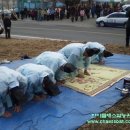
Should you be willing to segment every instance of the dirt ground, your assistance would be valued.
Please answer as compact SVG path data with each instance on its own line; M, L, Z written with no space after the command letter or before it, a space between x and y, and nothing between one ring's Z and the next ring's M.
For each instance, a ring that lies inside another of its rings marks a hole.
M20 59L21 56L26 54L32 57L36 56L43 52L44 51L56 51L69 43L71 41L63 41L41 40L20 39L10 39L0 38L0 60L6 59L9 60L13 60ZM123 54L130 54L130 48L126 48L117 44L107 44L105 45L108 50L114 53Z
M36 56L45 51L56 51L69 43L71 41L57 41L41 40L23 39L10 39L0 38L0 61L5 59L10 60L16 60L21 58L21 56L25 55L25 54L31 57L32 57ZM85 124L78 129L79 130L129 130L130 128L130 123L128 124ZM128 97L126 98L125 98L119 102L111 108L105 111L105 113L109 113L118 114L122 113L125 114L130 113L130 98ZM105 45L108 50L114 53L121 54L126 54L130 55L130 48L126 48L117 44L107 44Z

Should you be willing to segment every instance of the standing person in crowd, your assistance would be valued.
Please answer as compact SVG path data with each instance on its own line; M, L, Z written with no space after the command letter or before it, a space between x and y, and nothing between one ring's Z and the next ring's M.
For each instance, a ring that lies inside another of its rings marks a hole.
M9 14L5 14L4 17L3 21L5 32L5 38L10 38L11 36L10 37L11 25L11 20Z
M9 111L7 111L8 108L13 107L14 107L14 112L20 112L21 110L21 105L26 102L27 98L25 95L25 94L27 87L27 81L26 77L25 77L18 72L9 68L4 66L0 66L0 116L7 117L11 117L12 115L13 114Z
M41 65L45 65L49 68L54 72L56 81L60 83L63 83L66 77L65 78L66 74L67 73L71 73L75 71L76 69L71 63L67 63L67 59L64 57L65 56L57 52L46 51L46 52L41 53L40 55L36 57L35 61L36 63Z
M70 7L68 7L67 10L67 19L71 18L70 17Z
M92 4L91 11L92 18L96 17L95 16L95 12L96 8L94 4Z
M17 69L17 71L24 75L28 80L28 87L26 93L29 101L33 99L36 100L41 100L45 98L46 97L46 93L50 96L55 96L59 94L60 93L59 88L56 86L56 82L54 78L54 74L52 70L47 67L48 66L34 64L32 63L27 63L29 64L25 64L21 66Z
M130 9L126 12L126 17L127 15L128 19L126 26L126 47L129 47L129 43L130 33Z
M78 21L79 11L77 6L75 9L75 21Z
M85 13L87 17L88 20L90 17L90 6L88 4L85 8Z
M98 64L104 64L105 62L105 58L112 56L114 55L110 52L106 50L105 46L104 46L101 44L97 42L88 42L86 43L85 44L86 48L96 48L100 50L101 51L97 54L92 56L91 59L91 63Z
M79 69L79 72L83 67L84 69L84 74L89 75L91 74L88 71L88 66L89 66L91 62L91 58L89 58L95 54L98 54L99 53L99 49L95 48L87 48L86 49L85 44L81 43L71 43L67 45L58 51L60 53L64 55L67 59L68 63L70 63L75 66ZM81 75L79 74L78 76L80 77Z
M101 13L101 7L98 3L96 6L96 11L95 9L97 17L98 18L99 18Z
M71 21L74 22L75 14L75 10L76 10L74 6L72 6L71 8L70 6L70 11Z
M85 15L85 11L83 7L81 7L80 12L80 20L83 21Z

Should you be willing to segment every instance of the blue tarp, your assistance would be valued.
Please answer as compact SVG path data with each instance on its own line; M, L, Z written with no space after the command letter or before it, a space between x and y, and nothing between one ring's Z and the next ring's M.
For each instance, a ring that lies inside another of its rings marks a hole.
M91 97L75 91L69 88L61 86L60 89L62 92L61 94L55 97L49 98L43 101L39 102L30 102L23 107L23 111L19 113L13 113L13 116L10 118L0 118L0 130L74 130L83 124L88 120L92 118L92 114L103 112L103 111L112 106L122 98L119 91L114 88L117 86L121 88L123 87L123 80L120 80L120 81L114 84L113 86L97 95L93 97ZM126 69L130 70L130 56L126 55L121 55L115 54L113 57L107 58L106 63L107 66L109 66L117 68ZM19 65L24 64L29 62L33 62L33 59L27 59L29 60L13 61L11 64L7 64L7 66L13 68L17 68Z

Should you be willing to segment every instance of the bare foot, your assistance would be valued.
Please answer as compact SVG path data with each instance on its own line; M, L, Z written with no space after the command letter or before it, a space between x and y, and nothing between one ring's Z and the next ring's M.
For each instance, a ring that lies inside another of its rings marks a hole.
M11 113L7 111L6 110L3 116L4 117L6 117L7 118L12 116L12 113Z

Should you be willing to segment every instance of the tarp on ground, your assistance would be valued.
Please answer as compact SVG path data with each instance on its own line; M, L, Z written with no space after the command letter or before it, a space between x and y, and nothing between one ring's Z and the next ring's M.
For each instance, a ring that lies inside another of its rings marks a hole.
M113 86L97 95L93 97L87 96L81 93L75 91L71 89L61 86L60 89L62 92L61 94L55 97L49 98L43 101L39 102L30 102L23 107L23 111L19 113L14 113L12 118L0 118L0 130L74 130L81 126L83 124L88 120L92 118L92 114L100 113L114 105L117 102L122 98L119 91L114 88L117 87L123 88L123 80L120 80L120 81L114 84ZM113 57L107 58L106 62L106 66L116 67L117 68L126 69L130 70L130 56L126 55L119 55L115 54ZM33 59L27 59L29 60L25 60L15 61L10 64L7 64L7 66L14 69L21 65L29 62L33 62Z

